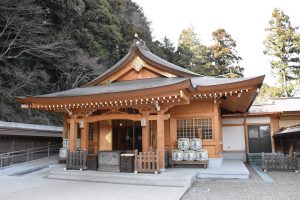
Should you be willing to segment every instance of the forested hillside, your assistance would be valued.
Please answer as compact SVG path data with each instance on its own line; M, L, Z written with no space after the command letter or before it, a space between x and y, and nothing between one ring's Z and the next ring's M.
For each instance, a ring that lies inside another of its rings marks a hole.
M177 49L168 38L164 38L162 42L153 40L149 22L146 18L141 8L130 0L0 0L0 120L44 124L61 124L61 116L29 109L21 109L19 104L15 102L15 96L36 95L50 93L77 87L91 80L120 60L127 52L132 42L135 33L146 42L148 48L157 55L175 64L201 74L206 75L233 77L242 77L243 70L238 63L241 59L237 54L235 40L223 29L219 29L212 33L212 37L215 42L210 48L200 43L198 38L191 27L182 31Z
M48 124L59 124L62 118L46 113L28 109L22 109L15 101L15 96L36 95L70 89L89 81L123 57L126 53L135 33L148 42L152 41L149 24L140 7L128 0L7 0L0 0L0 112L0 120Z

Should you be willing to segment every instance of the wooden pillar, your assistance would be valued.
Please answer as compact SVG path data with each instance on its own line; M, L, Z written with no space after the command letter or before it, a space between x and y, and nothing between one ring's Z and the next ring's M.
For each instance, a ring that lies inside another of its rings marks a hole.
M172 151L175 149L173 148L177 149L177 123L175 118L170 118L170 141L171 149L170 147L171 154L172 156Z
M149 150L150 138L150 134L149 121L147 117L145 117L145 126L142 127L142 151L144 152L148 152Z
M98 122L94 122L96 123L93 123L93 150L94 154L97 154L98 153L99 145L99 135L98 137L99 129L98 131L99 127L98 125L100 124Z
M63 139L68 138L68 131L69 125L67 119L68 121L68 115L66 114L64 115L64 119L63 124L64 122L63 130L63 134L62 135Z
M273 153L276 152L275 146L275 142L273 137L274 133L280 130L279 120L279 116L277 115L272 115L274 116L270 116L270 120L271 124L270 131L271 142L272 150Z
M70 143L69 147L71 152L76 150L77 134L77 129L74 117L73 119L70 119Z
M83 119L83 128L81 128L81 141L80 139L81 145L81 150L88 150L88 140L89 124L85 121L87 120Z
M220 105L220 101L216 100L213 104L213 111L214 113L212 121L213 129L213 139L215 142L215 156L220 157L222 156L223 149L222 138L222 132L221 125L220 121L221 121L220 115L220 111L219 107Z
M159 152L159 166L161 171L164 171L165 169L164 151L165 142L164 140L165 138L164 133L165 135L164 124L164 120L162 112L157 115L157 149Z
M243 124L244 128L244 132L245 142L245 147L246 149L245 148L246 156L247 156L249 152L249 148L248 133L247 119L247 115L245 113L244 118Z

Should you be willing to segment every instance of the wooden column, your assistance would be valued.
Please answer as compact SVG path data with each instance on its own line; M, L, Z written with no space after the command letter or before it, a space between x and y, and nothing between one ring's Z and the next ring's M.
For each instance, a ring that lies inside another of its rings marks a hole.
M70 118L70 143L69 147L71 152L76 150L76 146L77 134L77 129L75 121L76 120L72 118L71 120Z
M64 138L62 139L68 138L68 126L69 128L68 119L68 115L66 114L64 115L64 119L63 124L64 122L62 137Z
M172 151L175 149L173 148L177 149L177 123L175 118L170 118L170 143L171 147L170 152L171 150L171 154L172 156Z
M274 116L270 116L271 127L269 128L271 128L270 133L271 141L272 151L273 153L276 152L275 146L275 142L273 137L274 133L280 130L279 120L279 116L277 115L272 115Z
M146 115L142 116L146 119L146 123L145 126L142 127L142 150L143 152L147 152L149 151L150 137L150 131L149 124L150 124L147 116Z
M164 171L165 169L164 152L164 148L165 144L164 139L164 121L163 114L161 113L160 112L157 116L157 149L159 152L159 166L161 171Z
M247 156L249 152L249 148L248 133L247 119L247 115L245 113L244 118L243 124L244 128L244 132L245 142L245 148L246 148L245 150Z
M222 156L223 149L222 136L222 132L220 120L221 120L220 115L220 108L219 110L220 103L217 99L216 101L213 105L213 113L214 111L212 126L213 124L213 139L215 142L215 156L219 158L220 157Z
M98 135L99 131L99 122L95 122L94 124L93 122L93 150L94 154L97 154L99 150L98 151L99 147L99 133Z
M83 128L81 128L81 150L88 150L88 140L89 124L85 121L87 120L83 119Z

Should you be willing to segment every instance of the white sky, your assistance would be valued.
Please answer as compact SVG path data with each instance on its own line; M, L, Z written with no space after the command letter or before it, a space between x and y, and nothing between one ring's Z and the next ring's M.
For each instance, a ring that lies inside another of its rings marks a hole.
M241 64L245 69L245 77L266 74L265 83L274 85L276 81L271 74L271 70L268 57L263 54L264 47L263 42L267 33L264 30L267 26L274 8L278 8L284 11L290 18L292 26L300 26L300 0L220 0L132 0L142 7L146 16L151 23L151 28L155 39L161 40L165 36L171 40L177 46L179 36L182 30L192 25L199 37L202 43L208 45L211 43L212 32L219 28L224 28L237 42L237 50L242 59Z

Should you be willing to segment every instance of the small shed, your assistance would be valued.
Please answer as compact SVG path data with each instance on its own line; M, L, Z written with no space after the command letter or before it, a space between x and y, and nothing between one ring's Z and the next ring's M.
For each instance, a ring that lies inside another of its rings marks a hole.
M290 153L295 152L300 153L300 124L292 126L286 128L282 128L280 131L276 132L273 136L275 143L275 147L277 152Z

